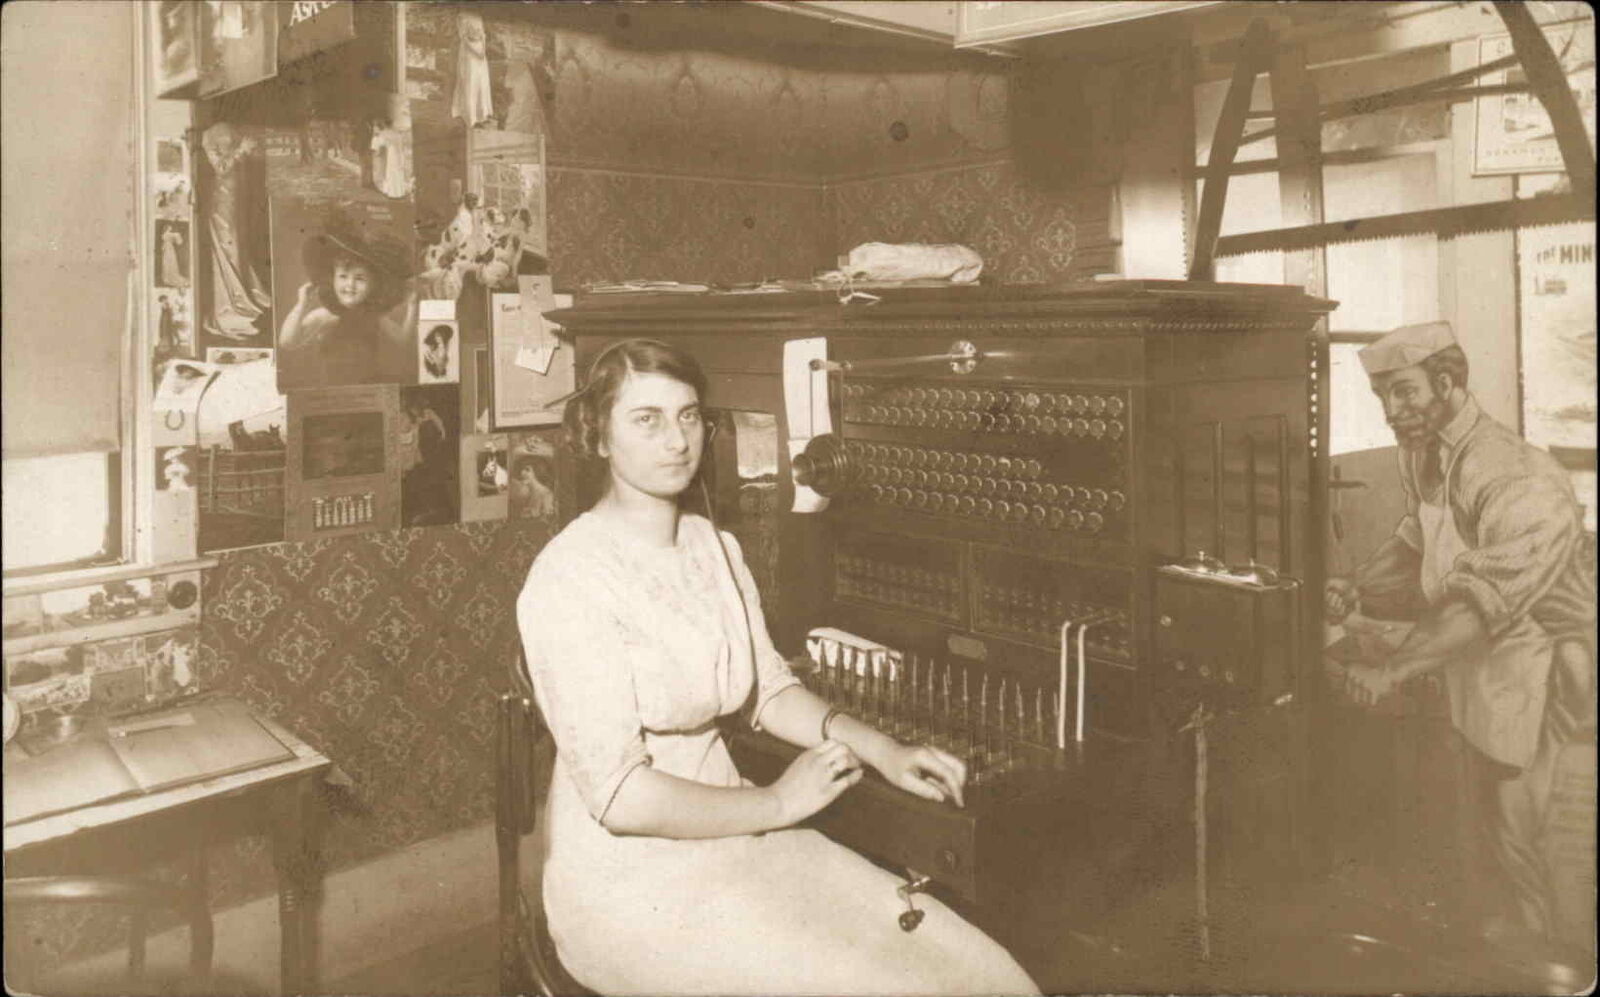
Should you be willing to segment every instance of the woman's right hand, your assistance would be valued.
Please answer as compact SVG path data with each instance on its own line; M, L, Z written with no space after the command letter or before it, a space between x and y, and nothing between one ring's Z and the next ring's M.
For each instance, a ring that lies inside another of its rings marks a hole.
M847 789L859 782L863 775L861 762L849 747L840 742L828 740L802 752L770 787L779 804L783 827L799 823L826 807Z

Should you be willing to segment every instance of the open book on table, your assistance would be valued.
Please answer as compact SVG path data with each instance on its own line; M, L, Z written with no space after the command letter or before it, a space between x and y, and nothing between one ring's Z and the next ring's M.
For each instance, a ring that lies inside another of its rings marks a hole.
M287 760L294 753L258 722L245 705L231 699L193 704L115 721L89 730L34 757L8 756L4 774L4 822L6 826L120 797L148 793Z

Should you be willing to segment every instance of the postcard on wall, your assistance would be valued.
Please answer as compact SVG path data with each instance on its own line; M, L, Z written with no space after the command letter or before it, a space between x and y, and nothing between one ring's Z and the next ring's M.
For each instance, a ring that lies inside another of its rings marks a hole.
M210 97L273 77L277 71L277 44L280 26L276 4L263 0L203 0L199 5L199 33L200 39L199 96Z
M401 521L404 526L443 525L459 521L460 504L459 485L460 419L459 387L453 384L407 386L400 389L400 407L397 449L401 475Z
M556 452L553 429L513 434L510 452L508 506L508 517L514 519L540 519L554 524L557 512Z
M1541 101L1531 92L1476 97L1476 127L1473 168L1474 174L1493 174L1559 172L1564 168L1551 120ZM1545 36L1565 69L1592 147L1596 138L1594 20L1584 19L1545 27ZM1509 35L1480 38L1480 65L1515 54ZM1481 76L1483 86L1527 82L1521 66Z
M174 97L199 80L197 4L191 0L160 0L152 12L153 47L155 68L155 93L158 98Z
M92 643L84 647L83 668L90 677L90 702L97 712L113 712L171 701L198 692L195 670L199 637L195 627L184 628Z
M552 310L560 304L550 289L549 278L535 278L537 290L531 295L495 293L491 298L491 332L494 370L492 393L494 408L494 431L560 423L561 406L551 404L571 392L574 385L573 350L560 345L556 326L544 319L540 310ZM536 307L524 307L525 299Z
M505 434L465 434L460 449L461 516L463 522L506 518L510 482L509 437Z
M156 282L158 286L173 288L187 288L190 283L189 256L190 246L189 223L185 220L159 219L155 223L155 238Z
M370 385L294 392L288 395L285 538L299 540L364 531L392 529L400 526L400 422L399 389L393 385Z
M439 383L457 383L461 382L461 343L460 330L456 320L456 303L451 300L425 299L419 303L419 319L417 327L417 381L422 384Z
M154 170L151 175L151 186L154 197L154 213L156 218L189 221L192 209L191 163L187 144L180 136L156 138L154 142ZM158 241L157 247L159 259L161 245Z
M278 391L270 350L210 349L207 358L220 367L197 420L196 478L198 550L211 552L284 540L287 401Z
M291 197L274 197L271 202L274 299L277 314L283 316L276 343L279 386L283 390L388 383L413 383L416 379L416 298L409 278L411 211L406 203L382 201L317 201Z
M190 295L179 289L157 288L152 303L155 336L152 351L152 369L159 369L166 361L178 358L193 358L197 352L190 312Z
M183 413L192 419L197 411L206 388L217 373L217 368L210 364L190 359L178 359L167 362L161 372L153 403L153 407L160 420L162 413Z

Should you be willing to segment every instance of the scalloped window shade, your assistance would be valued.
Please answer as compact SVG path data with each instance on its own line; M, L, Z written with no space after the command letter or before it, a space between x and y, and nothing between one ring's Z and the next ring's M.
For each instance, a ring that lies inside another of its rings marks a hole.
M126 334L135 204L134 67L139 4L115 0L63 3L32 1L5 4L0 19L0 271L0 389L3 393L3 450L5 458L115 450L120 446L121 358Z

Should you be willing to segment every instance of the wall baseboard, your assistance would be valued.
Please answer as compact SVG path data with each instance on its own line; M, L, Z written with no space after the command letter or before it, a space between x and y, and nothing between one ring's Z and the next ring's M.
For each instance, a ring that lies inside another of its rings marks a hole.
M492 922L497 914L497 863L493 823L485 823L430 839L326 876L318 920L320 944L318 979L323 984L405 955L474 926ZM279 975L279 936L276 894L214 913L215 949L213 972L228 993L276 993ZM126 976L126 948L120 948L68 964L49 974L48 992L65 993L106 980L120 980ZM151 937L147 945L147 974L151 980L182 978L187 963L189 947L188 929L179 927Z

